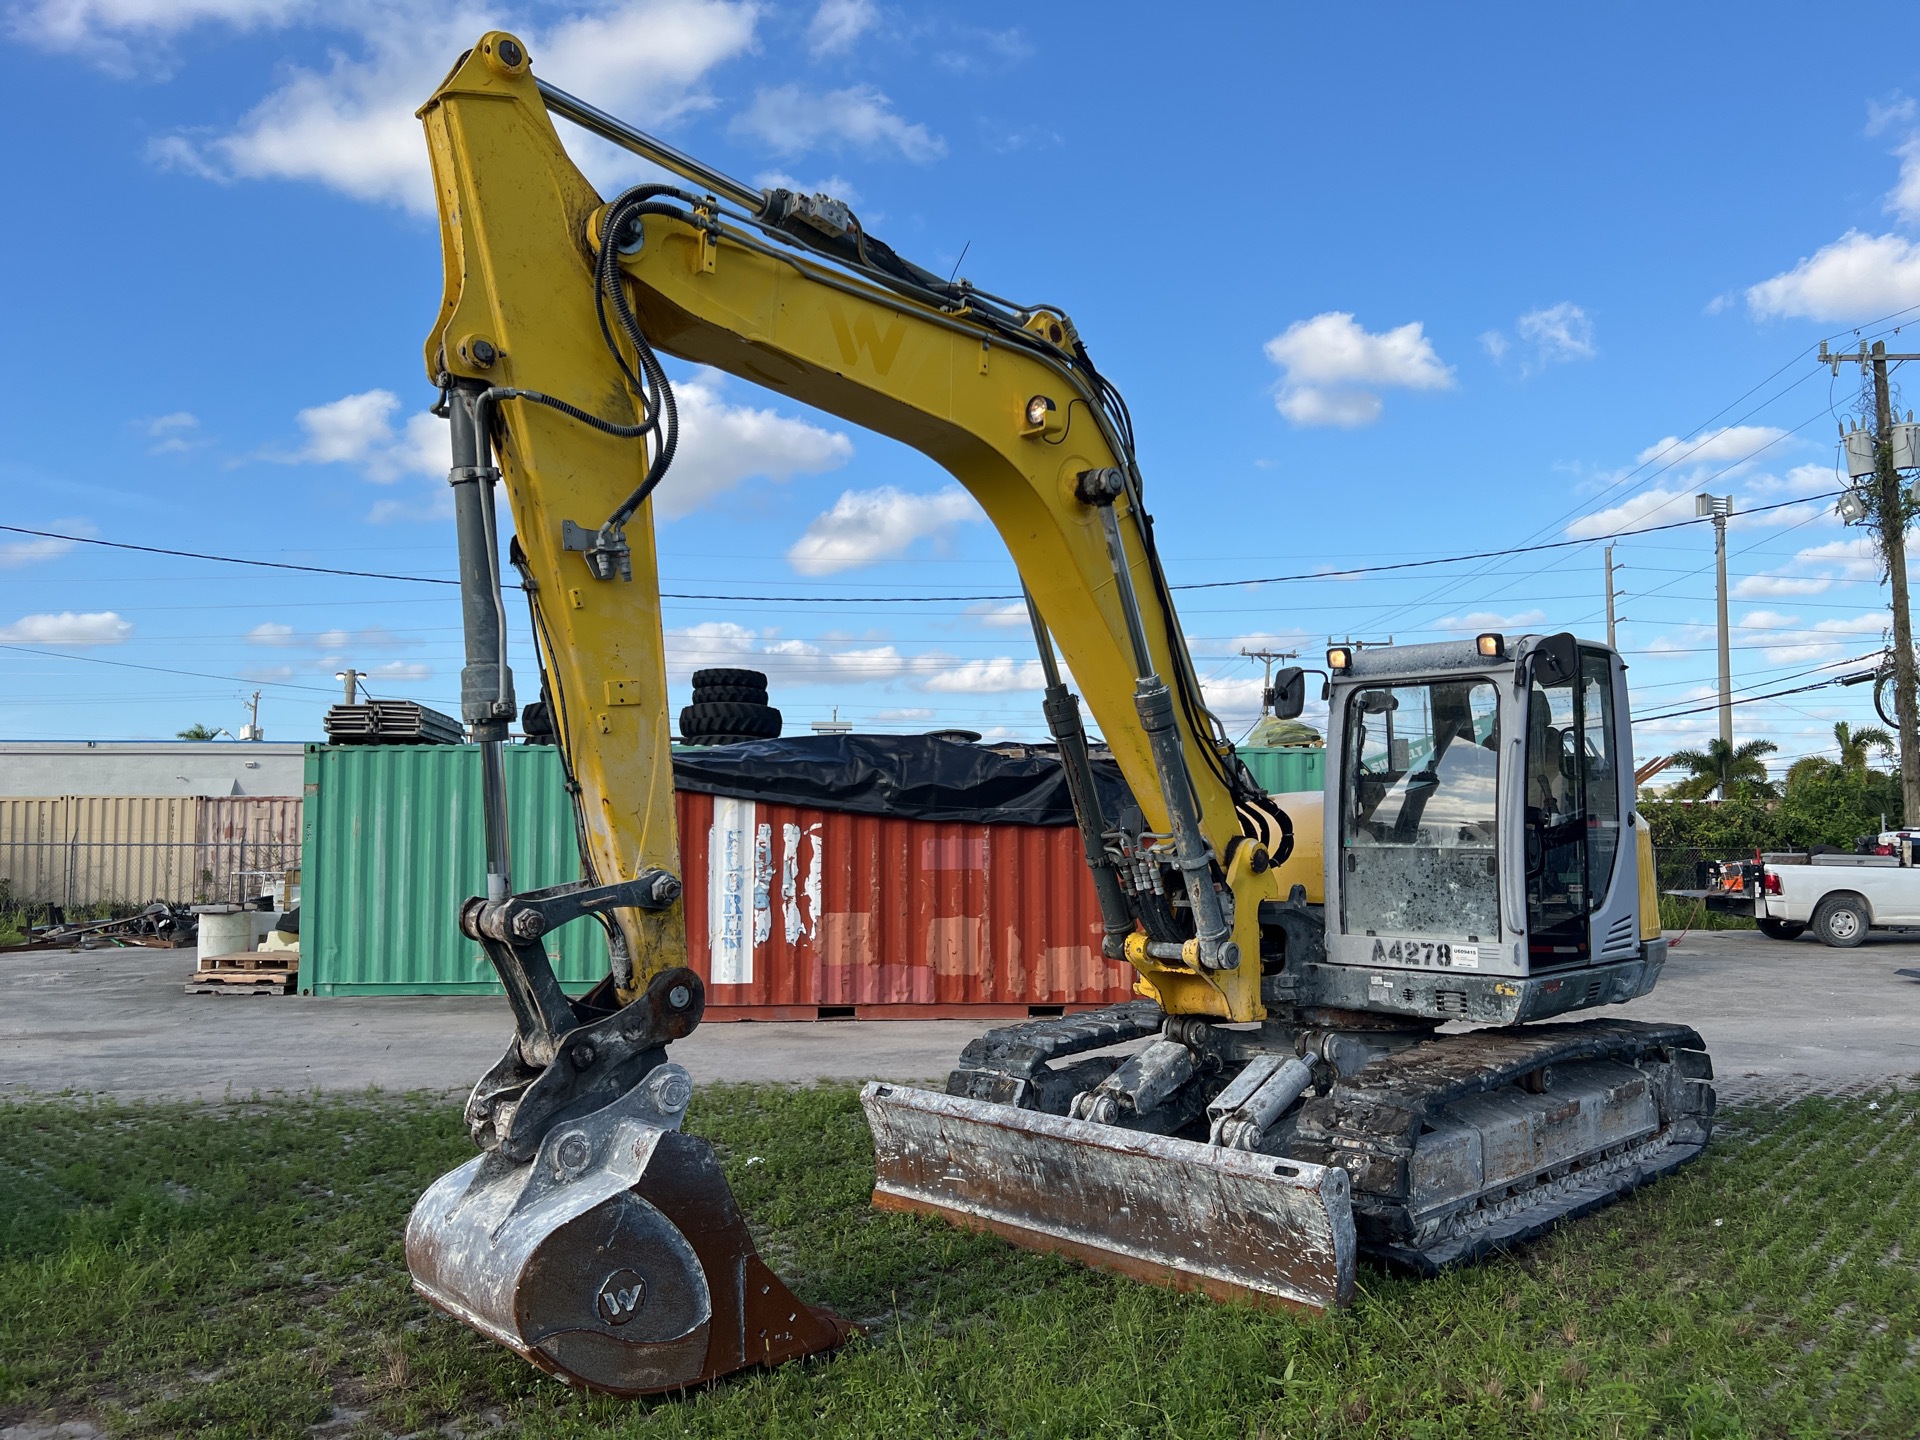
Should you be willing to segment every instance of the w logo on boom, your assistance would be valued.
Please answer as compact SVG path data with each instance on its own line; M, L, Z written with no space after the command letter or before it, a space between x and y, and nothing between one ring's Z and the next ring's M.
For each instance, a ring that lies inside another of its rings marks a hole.
M906 319L898 314L890 315L884 333L870 310L863 309L850 323L841 304L830 300L825 304L843 362L850 367L857 365L862 351L866 354L875 371L884 376L890 370L905 335Z
M632 1319L644 1303L646 1288L645 1279L632 1269L621 1269L608 1276L601 1286L596 1299L596 1309L600 1318L608 1324L616 1326L623 1325Z

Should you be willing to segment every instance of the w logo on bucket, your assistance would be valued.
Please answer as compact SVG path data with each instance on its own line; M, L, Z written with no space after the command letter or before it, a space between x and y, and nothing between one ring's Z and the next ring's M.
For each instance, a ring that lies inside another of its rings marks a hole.
M616 1326L622 1325L631 1320L644 1303L646 1287L645 1279L632 1269L621 1269L609 1275L600 1288L596 1300L596 1309L599 1317L607 1323Z

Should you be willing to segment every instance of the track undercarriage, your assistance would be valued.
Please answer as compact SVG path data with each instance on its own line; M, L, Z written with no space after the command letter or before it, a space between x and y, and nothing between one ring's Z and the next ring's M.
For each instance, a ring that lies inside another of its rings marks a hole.
M943 1095L875 1084L862 1095L876 1136L878 1205L928 1212L1145 1278L1264 1303L1333 1306L1350 1298L1355 1254L1424 1274L1479 1258L1611 1202L1701 1153L1713 1129L1711 1065L1698 1034L1686 1026L1606 1019L1437 1035L1432 1029L1341 1028L1271 1020L1253 1028L1166 1017L1148 1001L1106 1010L1000 1028L968 1046ZM1146 1040L1129 1055L1115 1047Z

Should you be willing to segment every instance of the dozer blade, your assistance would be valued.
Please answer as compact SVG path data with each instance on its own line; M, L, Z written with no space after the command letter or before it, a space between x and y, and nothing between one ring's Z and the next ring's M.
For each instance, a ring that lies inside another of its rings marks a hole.
M628 1397L681 1388L755 1365L768 1365L837 1347L852 1331L838 1316L800 1303L759 1257L710 1144L676 1130L692 1089L683 1069L663 1063L629 1096L549 1132L531 1163L515 1164L495 1153L479 1156L438 1180L418 1201L408 1221L405 1251L416 1289L438 1307L567 1382Z
M985 1229L1026 1248L1056 1252L1143 1280L1264 1305L1324 1308L1346 1304L1352 1296L1356 1245L1347 1174L1341 1170L918 1089L870 1083L861 1095L876 1144L876 1207L938 1215L970 1228Z

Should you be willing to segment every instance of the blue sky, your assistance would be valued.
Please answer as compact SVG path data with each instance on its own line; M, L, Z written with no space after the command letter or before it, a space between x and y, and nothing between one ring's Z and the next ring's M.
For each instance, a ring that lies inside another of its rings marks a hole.
M1132 406L1163 551L1175 584L1375 566L1598 535L1691 517L1697 489L1736 496L1732 544L1735 685L1751 694L1817 679L1881 648L1885 597L1871 553L1815 496L1835 489L1836 422L1857 404L1858 377L1811 361L1821 337L1844 349L1920 318L1920 86L1904 7L1857 5L1839 27L1785 5L1627 7L1607 18L1517 6L1234 7L779 4L694 0L513 7L266 0L51 0L7 12L20 66L5 95L15 219L0 232L9 287L1 490L5 524L177 549L422 576L453 573L443 437L418 353L439 296L439 258L415 109L465 45L494 24L520 32L543 75L740 177L836 191L900 251L1005 295L1063 305ZM758 665L794 730L835 710L865 728L1040 733L1031 637L1017 615L966 601L905 605L885 597L1006 593L1017 577L976 509L930 461L736 380L677 366L686 431L659 527L668 590L852 598L829 603L667 602L677 706L698 663ZM238 730L255 686L270 739L316 738L343 665L370 672L373 691L458 709L459 615L450 589L146 556L0 533L0 735L163 737L194 721ZM1329 635L1421 641L1491 627L1604 633L1600 542L1464 565L1192 592L1182 617L1217 706L1238 730L1256 713L1258 670L1237 653L1264 644L1317 652ZM1699 525L1616 541L1636 713L1650 717L1708 702L1714 679L1711 530ZM1834 719L1870 715L1862 688L1741 706L1736 731L1776 739L1783 761L1824 748ZM1638 724L1642 758L1713 733L1706 712ZM633 173L563 125L583 167L609 190Z

